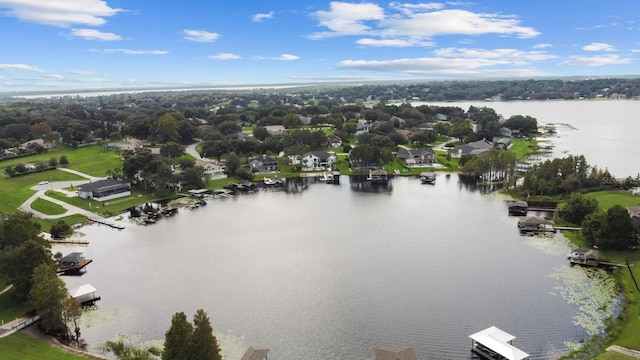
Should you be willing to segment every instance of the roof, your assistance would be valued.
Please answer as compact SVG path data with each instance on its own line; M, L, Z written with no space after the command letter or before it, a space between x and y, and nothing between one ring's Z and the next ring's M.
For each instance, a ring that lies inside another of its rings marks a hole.
M387 346L383 347L378 347L374 348L376 360L415 360L417 359L416 355L414 351L411 347L401 346Z
M110 188L119 188L125 185L129 185L131 184L127 181L111 179L106 179L104 180L100 180L79 186L77 191L91 191L106 190Z
M528 203L524 201L518 200L517 201L513 201L509 202L508 207L528 207Z
M75 263L84 258L81 252L73 252L65 256L59 260L62 263Z
M96 292L98 290L89 284L85 284L73 289L69 291L69 293L72 298L76 298Z
M469 335L470 338L492 350L509 360L520 360L528 358L529 354L513 346L509 342L516 338L513 335L509 334L494 326L491 327L476 333Z
M554 223L553 221L545 219L546 218L540 217L527 217L519 221L519 223L530 224L540 224L553 225Z
M302 156L304 158L311 155L317 157L322 160L325 161L331 156L333 155L328 152L324 151L310 151L312 152L308 152Z
M253 347L249 347L241 359L242 360L262 360L267 359L267 354L269 350L270 349L254 349Z

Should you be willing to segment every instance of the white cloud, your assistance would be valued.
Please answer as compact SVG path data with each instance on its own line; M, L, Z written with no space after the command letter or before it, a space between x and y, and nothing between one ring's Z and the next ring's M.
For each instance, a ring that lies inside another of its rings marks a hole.
M15 71L39 72L43 72L45 71L36 67L24 64L0 64L0 70Z
M41 24L64 27L70 26L76 24L95 26L103 25L106 21L105 18L112 16L123 10L109 7L106 1L98 0L66 0L62 1L36 0L0 0L0 8L9 8L4 14L24 21Z
M533 46L534 49L542 49L546 48L553 47L553 45L545 43L541 43Z
M275 12L271 11L268 13L262 13L256 14L252 16L252 21L255 22L260 22L265 19L269 19L273 18L274 13Z
M320 25L328 28L330 32L322 32L311 34L309 38L318 39L335 36L356 35L362 35L370 33L374 30L363 22L367 21L376 20L380 21L384 19L384 10L376 4L366 3L355 4L340 2L330 2L330 11L318 11L312 14L318 19Z
M595 42L588 45L582 47L582 50L587 51L616 51L615 47L609 44L605 43L595 43Z
M418 46L429 47L434 45L434 42L422 41L418 41L410 39L380 39L367 38L363 38L356 41L357 44L365 46L382 47L411 47Z
M110 54L115 53L121 53L129 55L165 55L170 52L163 50L142 50L120 49L89 49L90 52L98 52Z
M400 39L411 38L417 45L425 40L429 40L436 36L451 35L468 35L473 36L489 34L497 34L503 36L509 35L521 38L532 38L541 34L532 27L522 26L517 16L492 13L476 13L461 9L444 9L442 4L433 3L407 4L395 2L391 3L388 12L377 4L367 3L356 4L341 2L330 2L330 11L318 11L312 14L318 21L320 26L326 27L328 31L312 33L309 38L313 39L321 39L331 37L365 35L369 37L379 36L381 40ZM374 46L380 46L380 42Z
M73 29L70 33L71 36L78 37L88 40L114 41L117 41L122 39L120 36L112 33L108 33L102 32L98 30L92 29Z
M623 58L617 55L603 55L601 56L594 56L590 57L584 56L572 56L567 60L560 63L559 65L578 66L584 66L593 67L598 66L611 65L630 64L633 60L629 58Z
M64 80L64 76L56 74L50 74L52 75L42 76L38 79L49 81L59 81Z
M557 56L541 51L523 51L515 49L494 49L490 50L484 49L454 48L442 48L436 50L435 55L442 57L476 59L498 59L511 62L513 64L522 64L535 61L542 61L556 58Z
M206 31L202 30L195 30L185 29L183 31L185 39L190 41L199 42L213 42L217 40L220 36L220 34Z
M283 54L277 57L272 57L271 60L288 61L298 60L299 58L299 56L288 54Z
M95 73L93 71L85 70L73 70L69 71L70 74L79 75L91 75Z
M241 59L241 56L235 54L229 53L221 53L219 54L207 56L207 58L217 60L226 60Z

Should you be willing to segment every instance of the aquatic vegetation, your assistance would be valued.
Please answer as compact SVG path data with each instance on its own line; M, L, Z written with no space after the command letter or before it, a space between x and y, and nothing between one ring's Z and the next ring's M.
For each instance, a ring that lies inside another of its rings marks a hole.
M559 256L568 254L571 250L572 246L569 240L561 233L557 232L558 233L550 233L546 235L542 235L526 236L526 244L546 254Z
M80 320L81 328L90 328L108 324L112 323L115 319L119 319L124 317L128 315L126 309L107 307L100 307L97 305L93 305L91 306L83 308L83 312Z
M573 324L584 329L588 337L605 336L607 322L615 317L618 312L621 299L614 278L604 270L574 266L554 268L555 272L547 276L557 281L553 289L559 293L569 304L575 304L578 308L578 312L573 319ZM582 344L566 342L565 345L575 350L580 348Z

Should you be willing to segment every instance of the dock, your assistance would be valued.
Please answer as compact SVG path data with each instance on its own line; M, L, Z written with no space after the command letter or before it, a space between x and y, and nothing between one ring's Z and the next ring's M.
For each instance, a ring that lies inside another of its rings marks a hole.
M476 333L468 336L472 339L471 352L483 358L495 360L501 360L505 359L512 360L524 360L529 359L529 354L511 345L516 336L509 334L494 326Z
M537 233L556 232L556 228L553 221L540 217L526 217L519 221L517 226L521 233Z
M88 240L78 239L68 239L62 238L60 239L47 239L48 242L58 244L65 244L84 245L88 245L89 241Z
M58 262L58 267L57 272L61 274L80 274L82 270L86 268L86 266L92 262L93 260L89 258L85 258L80 252L73 252L61 258Z
M122 230L125 228L123 225L108 220L101 217L93 216L87 218L94 223L96 223L108 226L115 229Z
M594 249L578 248L574 248L569 256L568 256L571 266L576 265L586 266L593 267L602 268L610 270L622 268L627 267L627 265L623 264L616 263L612 261L605 259L601 259L599 256L599 251Z

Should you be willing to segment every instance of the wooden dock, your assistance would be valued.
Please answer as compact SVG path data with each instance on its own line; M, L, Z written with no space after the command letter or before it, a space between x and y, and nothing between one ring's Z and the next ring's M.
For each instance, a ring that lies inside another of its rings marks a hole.
M47 239L47 241L51 243L62 244L67 244L84 245L88 245L89 241L88 240L78 239L66 239L62 238L64 239Z
M109 221L106 219L92 216L88 218L92 222L108 226L115 229L121 230L125 228L124 226L111 221Z
M59 264L58 269L58 273L67 274L80 273L82 269L83 269L94 260L87 258L82 258L82 259L75 263L71 264L65 264L63 263Z

